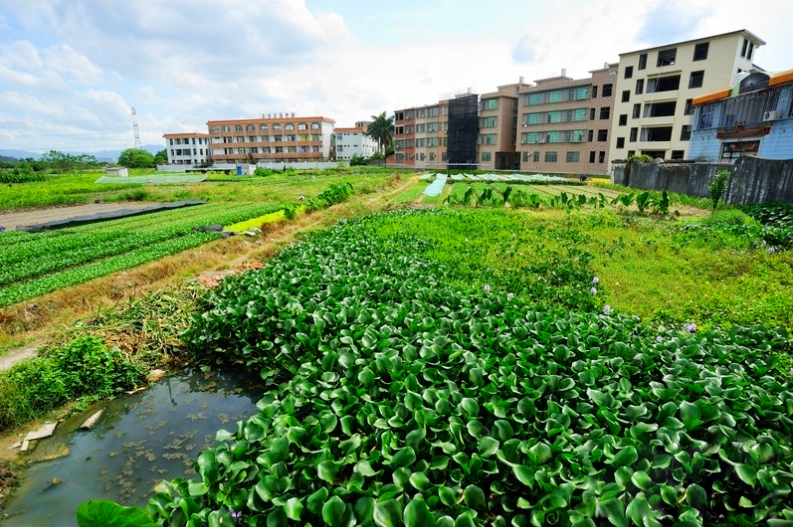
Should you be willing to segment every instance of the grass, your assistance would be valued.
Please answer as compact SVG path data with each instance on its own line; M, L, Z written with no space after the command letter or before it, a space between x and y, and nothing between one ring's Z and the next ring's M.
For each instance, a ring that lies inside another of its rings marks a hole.
M512 289L515 294L534 291L532 284L538 277L552 280L577 266L583 266L599 277L597 303L627 314L638 315L651 324L683 324L693 322L702 327L719 326L763 324L793 329L793 252L774 253L753 249L749 239L726 233L717 237L708 231L690 233L678 229L679 222L663 222L605 211L585 210L568 214L558 210L528 211L455 209L442 219L418 216L407 218L396 225L383 229L383 234L412 233L430 240L433 245L432 256L450 264L459 271L458 286L478 289L484 286L482 275L492 285ZM493 272L483 275L474 272L487 265ZM564 295L560 293L553 301L558 304Z
M214 175L207 181L191 184L161 184L153 185L131 184L97 184L93 182L105 173L97 171L74 174L50 176L45 181L0 185L0 213L27 208L90 203L99 200L110 202L137 201L170 201L200 199L215 202L276 202L297 200L299 196L312 196L318 194L328 185L339 183L352 183L357 193L369 193L378 191L386 187L393 176L402 172L386 168L364 168L358 169L334 169L322 171L310 170L274 174L266 177L246 177ZM152 174L152 170L132 170L130 175Z

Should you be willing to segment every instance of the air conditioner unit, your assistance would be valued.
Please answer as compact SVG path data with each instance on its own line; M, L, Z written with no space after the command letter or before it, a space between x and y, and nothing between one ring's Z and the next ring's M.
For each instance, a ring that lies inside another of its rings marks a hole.
M771 111L765 111L763 115L763 121L772 121L777 119L777 111L773 110L769 110Z

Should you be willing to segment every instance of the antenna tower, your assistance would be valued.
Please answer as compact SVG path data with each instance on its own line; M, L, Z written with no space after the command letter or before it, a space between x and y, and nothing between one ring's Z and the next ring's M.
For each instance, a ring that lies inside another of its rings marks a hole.
M138 124L136 111L133 106L131 110L132 117L132 121L134 136L134 148L141 149L142 147L139 134Z

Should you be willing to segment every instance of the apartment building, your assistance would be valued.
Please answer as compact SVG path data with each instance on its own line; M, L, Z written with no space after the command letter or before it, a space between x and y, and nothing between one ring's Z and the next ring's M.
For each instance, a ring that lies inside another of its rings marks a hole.
M295 163L303 161L321 161L329 159L335 120L320 116L297 117L293 114L270 114L258 119L215 120L207 122L210 139L212 161L224 163L253 163L270 161Z
M433 104L403 109L395 111L395 133L394 137L395 155L395 163L422 168L438 168L446 166L447 160L449 113L449 100L443 100Z
M587 174L605 173L608 169L610 132L612 125L618 64L607 64L603 68L590 71L590 77L576 80L567 76L564 69L561 76L538 80L519 89L518 111L520 119L518 152L520 156L520 170L546 173Z
M737 75L757 68L752 63L756 50L766 43L745 29L723 34L620 54L615 113L611 131L612 138L609 159L625 159L635 154L644 154L663 159L688 159L693 113L693 99L699 96L733 84Z
M518 169L520 164L519 154L516 150L516 142L518 107L519 92L523 85L523 78L517 83L499 86L495 92L481 94L479 102L478 162L480 169Z
M694 112L689 157L698 160L732 162L744 155L751 155L767 159L793 159L793 70L772 74L759 71L741 72L738 83L710 93L693 98Z
M193 133L178 133L164 134L167 155L168 157L168 164L185 165L200 165L210 160L209 134Z
M370 158L378 149L378 145L376 140L366 134L366 128L360 126L346 128L338 128L334 129L335 141L336 160L347 161L351 160L353 156L360 156L364 158Z

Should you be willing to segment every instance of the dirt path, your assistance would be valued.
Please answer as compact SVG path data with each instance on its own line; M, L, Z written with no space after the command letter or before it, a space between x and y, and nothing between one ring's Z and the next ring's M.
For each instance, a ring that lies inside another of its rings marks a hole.
M107 212L123 209L137 209L153 205L156 203L140 202L128 202L124 203L110 203L92 204L63 207L53 207L44 209L2 214L0 214L0 225L7 230L14 230L19 226L33 225L46 222L61 220L77 216Z
M4 371L11 368L16 364L22 361L36 356L37 346L28 346L12 350L0 357L0 371Z

